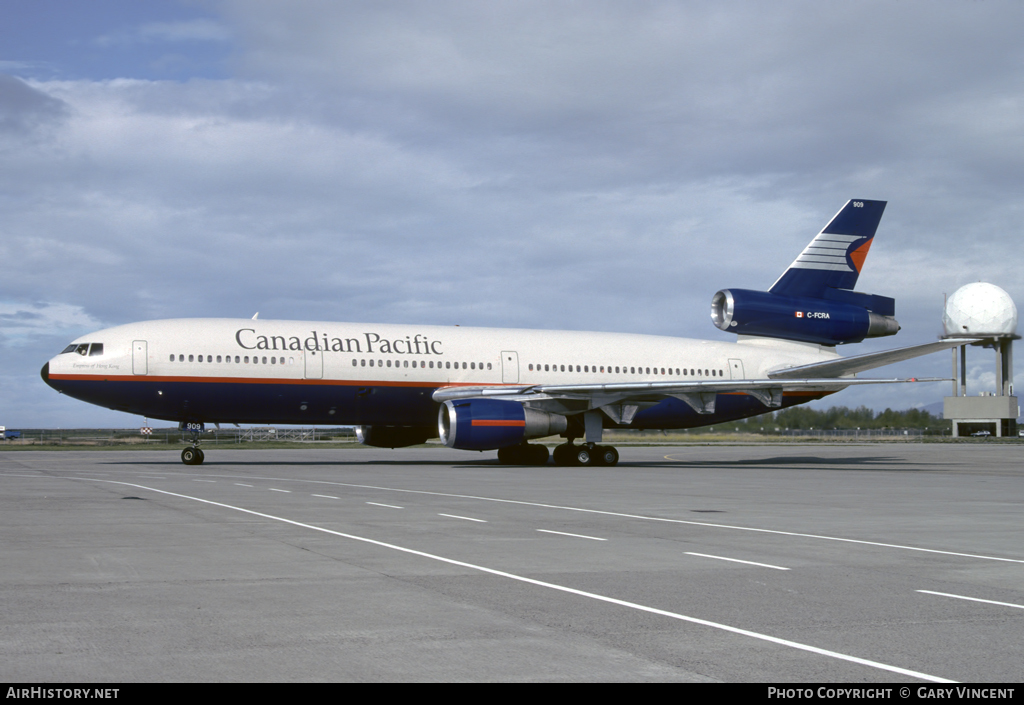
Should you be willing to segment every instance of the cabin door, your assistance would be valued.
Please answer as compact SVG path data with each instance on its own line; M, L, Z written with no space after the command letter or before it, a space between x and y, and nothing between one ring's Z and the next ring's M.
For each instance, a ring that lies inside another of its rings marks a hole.
M731 379L744 379L744 373L742 361L738 359L729 359Z
M143 340L135 340L132 345L132 370L134 375L144 375L148 374L148 362L147 341Z
M508 384L515 384L519 382L519 373L518 354L514 351L502 351L501 355L502 359L502 382Z
M323 355L322 351L316 350L310 350L306 349L303 354L305 370L304 375L306 379L323 379Z

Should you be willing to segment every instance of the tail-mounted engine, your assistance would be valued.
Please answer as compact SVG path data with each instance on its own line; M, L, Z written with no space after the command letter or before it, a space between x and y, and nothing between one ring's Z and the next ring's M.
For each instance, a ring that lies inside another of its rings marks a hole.
M567 417L527 408L515 401L492 399L469 399L456 401L446 401L439 409L438 428L441 441L450 448L470 450L491 450L516 445L525 440L564 433L567 427Z
M891 298L837 289L827 290L826 298L792 297L744 289L726 289L716 293L712 299L711 316L716 326L722 330L739 334L777 338L828 345L860 342L864 338L890 336L897 333L900 327L894 316L895 301Z

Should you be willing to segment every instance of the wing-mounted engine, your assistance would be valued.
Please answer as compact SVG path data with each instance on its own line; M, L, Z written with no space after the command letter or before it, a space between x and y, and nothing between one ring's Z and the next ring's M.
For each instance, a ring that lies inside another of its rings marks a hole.
M478 398L443 402L439 410L438 429L442 443L452 448L470 450L492 450L516 445L526 440L560 434L567 430L567 417L528 408L516 401L495 399Z
M431 427L375 426L366 425L355 427L356 436L360 443L368 446L384 448L401 448L424 443L429 439L435 437L435 430Z
M825 290L825 298L784 296L772 293L741 289L725 289L716 293L712 299L711 314L712 320L719 329L739 334L777 338L827 345L861 342L865 338L889 336L897 333L900 327L894 316L895 302L892 298L837 289Z

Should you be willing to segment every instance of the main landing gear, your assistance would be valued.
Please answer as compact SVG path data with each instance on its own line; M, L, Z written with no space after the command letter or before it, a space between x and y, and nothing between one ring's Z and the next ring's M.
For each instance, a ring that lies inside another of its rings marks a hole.
M553 458L556 465L563 466L615 466L620 456L614 447L587 443L576 446L569 442L559 445L554 449ZM548 450L544 445L521 443L523 444L498 449L498 461L504 465L521 465L542 466L547 464L549 456Z
M549 452L546 446L535 444L529 444L525 442L519 445L502 448L498 450L498 459L501 464L510 465L546 465L549 458Z
M600 410L593 410L583 413L583 429L579 428L579 424L565 435L567 442L556 447L553 452L553 458L556 465L563 466L615 466L619 460L619 453L614 447L601 445L604 418ZM548 459L548 452L545 446L527 444L525 441L519 445L498 449L498 459L502 464L545 465ZM585 433L586 442L577 446L574 442L581 430Z
M600 410L591 410L583 413L584 431L586 442L576 447L573 443L577 434L573 433L567 434L567 443L557 446L554 451L554 459L556 464L562 466L578 465L583 466L615 466L620 458L618 452L614 447L601 445L604 418Z
M615 466L619 459L618 451L612 446L599 445L594 443L586 443L576 446L569 442L555 447L553 454L555 464L561 466Z

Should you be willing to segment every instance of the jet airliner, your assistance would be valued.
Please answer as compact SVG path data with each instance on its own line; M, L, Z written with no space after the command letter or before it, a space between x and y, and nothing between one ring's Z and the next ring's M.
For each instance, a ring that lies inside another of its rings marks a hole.
M546 446L528 441L557 435L567 440L553 450L558 465L615 465L620 457L614 447L602 444L604 429L685 429L736 420L815 400L853 385L920 381L912 379L861 379L856 373L973 341L944 341L843 358L835 346L897 333L894 299L853 291L886 205L885 201L851 200L838 212L767 291L727 288L713 295L710 317L718 328L738 335L735 342L612 333L245 319L183 319L142 322L105 329L79 338L44 365L41 374L48 385L71 397L116 410L174 422L192 433L192 444L180 453L184 464L202 464L205 455L199 445L205 423L354 425L361 443L379 447L405 447L436 438L451 448L479 451L497 450L500 463L546 465L550 456Z

